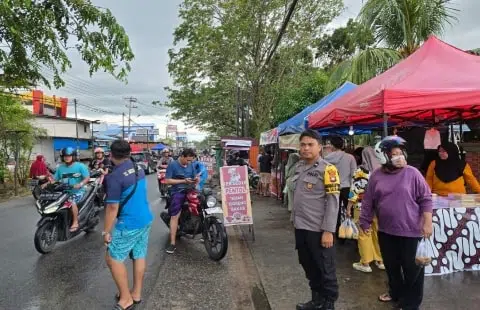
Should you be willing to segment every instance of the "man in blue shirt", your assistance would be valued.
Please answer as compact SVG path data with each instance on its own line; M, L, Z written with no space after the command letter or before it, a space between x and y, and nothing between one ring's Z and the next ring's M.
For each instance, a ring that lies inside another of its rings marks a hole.
M191 185L198 183L199 178L195 169L192 164L192 163L196 156L193 149L184 149L178 159L169 164L167 168L165 183L171 185L170 190L171 199L168 211L171 217L170 222L170 243L167 247L166 252L170 254L174 253L176 249L175 245L179 219L184 201L185 201L186 195L185 190Z
M71 147L68 147L61 150L60 157L63 163L57 169L54 176L55 181L59 181L68 184L74 188L70 191L71 195L69 199L71 204L72 218L72 224L70 228L70 232L74 232L79 229L78 216L78 208L77 204L81 201L85 193L84 185L88 183L90 178L88 168L83 164L76 161L76 153L75 149Z
M147 184L143 170L136 168L130 158L131 149L129 143L124 140L115 140L111 146L111 160L114 165L113 171L106 176L106 211L103 235L104 241L108 248L106 256L106 260L119 291L117 309L128 309L134 305L140 303L145 269L149 234L153 218L147 198ZM134 277L133 289L130 293L128 282L128 275L124 261L129 255L133 261ZM116 217L117 220L113 230Z

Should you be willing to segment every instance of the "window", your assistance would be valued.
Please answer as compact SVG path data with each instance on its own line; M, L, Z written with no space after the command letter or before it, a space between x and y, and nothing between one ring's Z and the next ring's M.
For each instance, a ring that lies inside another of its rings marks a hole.
M86 134L88 126L88 125L84 125L84 131Z

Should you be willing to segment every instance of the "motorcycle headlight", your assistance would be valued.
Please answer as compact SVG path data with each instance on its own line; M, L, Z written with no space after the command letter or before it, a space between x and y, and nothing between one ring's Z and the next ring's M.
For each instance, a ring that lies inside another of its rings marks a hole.
M42 212L45 214L53 213L53 212L57 211L58 207L58 202L54 202L45 207L44 211Z
M206 203L208 208L211 208L215 206L217 202L216 198L212 196L209 196L207 199Z

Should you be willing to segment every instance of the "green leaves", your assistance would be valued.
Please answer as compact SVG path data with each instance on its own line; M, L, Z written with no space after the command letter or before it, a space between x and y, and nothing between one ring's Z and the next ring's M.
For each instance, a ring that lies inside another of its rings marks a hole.
M181 6L179 15L183 22L175 29L174 36L175 47L169 51L170 60L169 70L174 82L174 87L169 90L169 106L177 111L174 116L188 123L217 134L235 134L237 121L237 105L243 107L249 136L256 136L274 124L273 111L278 102L281 88L285 91L293 85L292 81L310 67L313 59L311 51L312 44L321 33L325 25L338 15L342 7L342 0L329 0L321 1L307 0L299 1L282 39L270 62L267 61L268 55L273 52L278 33L292 1L275 0L184 0ZM240 89L241 96L237 97L237 89Z
M115 18L108 9L102 9L93 5L90 0L55 0L29 1L14 0L10 1L0 1L0 39L7 44L5 49L0 50L0 66L4 69L0 81L0 85L7 88L26 87L40 82L50 87L48 79L42 75L40 69L42 65L52 71L54 76L54 86L59 87L64 85L61 76L71 65L65 51L74 48L80 53L81 57L90 67L90 74L100 70L110 73L119 80L125 80L130 68L129 62L134 58L126 32L117 22Z

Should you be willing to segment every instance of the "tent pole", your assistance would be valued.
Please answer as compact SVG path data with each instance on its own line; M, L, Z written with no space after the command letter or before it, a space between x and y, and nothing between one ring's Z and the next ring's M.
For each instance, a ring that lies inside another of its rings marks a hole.
M383 136L384 138L388 136L388 116L387 114L383 114Z

